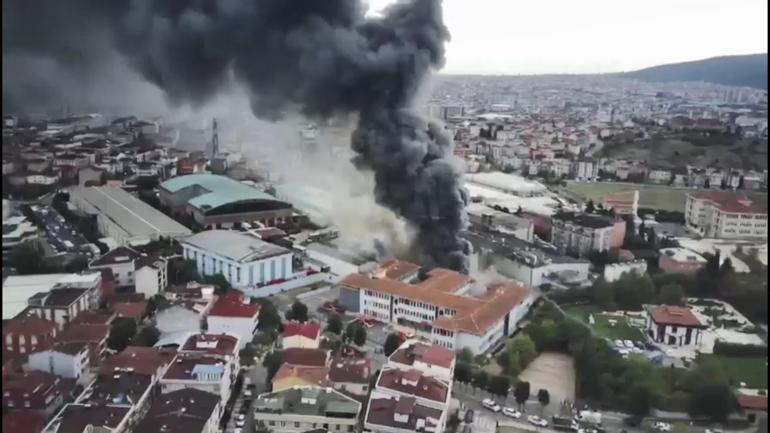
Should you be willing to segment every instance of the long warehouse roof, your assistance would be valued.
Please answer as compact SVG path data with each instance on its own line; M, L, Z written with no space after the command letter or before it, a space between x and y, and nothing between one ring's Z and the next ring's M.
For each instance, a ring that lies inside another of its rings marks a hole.
M209 209L218 207L228 203L250 200L261 200L278 201L275 197L243 183L225 176L210 174L194 174L175 177L163 182L160 187L170 192L174 193L185 188L196 185L203 188L209 192L197 196L189 200L189 204L199 209Z
M154 235L165 236L179 236L191 234L191 230L184 226L120 188L104 186L102 187L74 187L69 190L70 194L76 196L78 201L86 203L92 207L91 211L110 219L130 237L150 236Z

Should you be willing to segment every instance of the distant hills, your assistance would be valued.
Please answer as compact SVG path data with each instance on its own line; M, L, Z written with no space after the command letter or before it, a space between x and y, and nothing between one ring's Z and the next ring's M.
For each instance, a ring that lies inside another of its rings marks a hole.
M762 54L725 56L693 61L655 66L631 72L617 74L624 78L629 78L652 82L691 81L700 81L733 86L743 86L766 90L768 86L768 53Z

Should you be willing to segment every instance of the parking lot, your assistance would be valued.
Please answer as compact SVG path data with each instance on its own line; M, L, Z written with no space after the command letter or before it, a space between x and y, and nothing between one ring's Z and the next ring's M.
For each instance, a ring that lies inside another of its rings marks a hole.
M48 240L56 253L78 252L81 246L89 242L52 207L45 205L34 204L29 207L32 212L43 225L43 229L46 233Z

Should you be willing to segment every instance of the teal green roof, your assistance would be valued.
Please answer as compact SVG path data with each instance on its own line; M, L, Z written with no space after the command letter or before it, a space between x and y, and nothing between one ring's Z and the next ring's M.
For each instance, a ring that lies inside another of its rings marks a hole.
M209 191L193 198L189 200L188 204L199 209L205 210L215 208L223 205L229 203L252 200L263 200L278 201L275 197L235 180L225 176L210 174L191 174L193 175L178 176L163 182L160 186L169 192L174 193L183 189L196 185Z

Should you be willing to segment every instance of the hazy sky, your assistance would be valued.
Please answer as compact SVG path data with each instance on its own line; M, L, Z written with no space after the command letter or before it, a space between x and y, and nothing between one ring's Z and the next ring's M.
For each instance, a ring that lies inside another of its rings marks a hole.
M453 37L447 48L447 62L444 73L518 74L615 72L674 62L699 59L722 55L764 53L768 48L768 0L647 0L643 1L617 0L444 0L444 19ZM377 10L394 0L368 0L372 9Z

